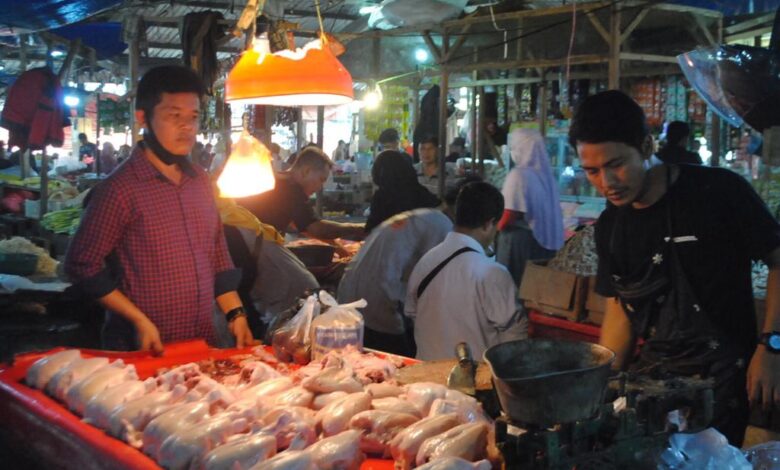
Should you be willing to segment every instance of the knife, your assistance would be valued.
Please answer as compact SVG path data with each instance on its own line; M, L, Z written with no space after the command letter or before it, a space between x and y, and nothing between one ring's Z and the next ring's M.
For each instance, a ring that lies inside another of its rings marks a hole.
M473 361L470 349L467 343L461 342L456 345L455 352L458 362L451 371L447 381L447 387L454 389L471 396L474 396L476 392L475 382L476 368L476 363Z

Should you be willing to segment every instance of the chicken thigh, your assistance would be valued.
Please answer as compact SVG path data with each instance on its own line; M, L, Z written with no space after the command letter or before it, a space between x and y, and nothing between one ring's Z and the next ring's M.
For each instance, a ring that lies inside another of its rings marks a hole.
M268 460L259 463L250 469L253 470L315 470L318 468L314 463L314 459L312 455L308 450L304 451L296 450L289 450L280 453Z
M112 413L120 406L130 401L140 397L152 391L157 386L153 379L148 379L145 381L136 380L122 383L97 394L87 404L84 413L84 421L101 429L107 429L109 426L109 420Z
M313 410L319 410L323 408L330 403L338 400L344 397L349 394L347 392L339 391L316 395L311 406Z
M187 470L192 464L201 460L208 452L226 442L230 436L248 431L248 422L242 418L236 419L234 415L227 413L223 413L199 422L197 426L181 427L164 440L159 449L158 464L170 470Z
M411 425L397 434L390 444L390 451L395 463L397 469L402 470L407 470L414 467L418 451L421 445L428 439L443 433L459 425L459 421L456 415L450 414L448 415L440 415L426 418Z
M104 367L85 377L77 383L70 387L65 397L65 401L68 405L70 409L79 415L83 415L88 402L99 393L111 387L125 382L137 380L138 378L135 367L132 365L126 366L123 361L119 360L106 367Z
M301 385L305 388L316 393L328 393L338 391L342 391L350 393L355 393L363 390L363 384L357 379L352 368L346 367L329 367L325 368L313 376L307 377L302 380Z
M378 410L392 411L402 413L411 414L419 418L422 417L421 412L415 405L408 401L395 397L389 397L385 398L376 398L372 400L372 408Z
M302 407L277 407L268 412L262 419L263 426L261 432L274 436L277 442L277 450L289 449L294 450L298 450L306 448L317 440L316 425L316 420L313 411Z
M481 460L477 462L473 462L456 457L444 457L444 458L432 461L417 468L419 470L491 470L492 466L488 460Z
M427 439L422 445L418 451L416 462L418 466L445 457L460 457L472 461L484 457L486 447L489 428L485 423L467 423L455 427L442 434Z
M81 358L79 350L66 350L42 358L31 365L26 374L26 383L30 386L40 389L44 389L53 376L59 371L65 368L73 362Z
M388 445L393 438L403 429L418 421L419 417L414 415L392 411L378 410L370 410L358 413L350 420L349 427L352 429L362 431L360 446L363 451L369 454L385 457L390 455L390 451Z
M267 460L276 454L276 439L272 436L260 433L234 435L224 444L212 450L204 457L200 467L205 470L246 470L260 462Z
M290 389L274 395L273 400L273 406L295 406L310 407L314 398L314 393L300 386L297 386Z
M158 451L164 440L181 429L188 428L196 425L207 418L209 414L210 403L203 401L184 403L175 406L151 420L145 428L142 435L143 452L157 460L159 459Z
M147 425L152 419L166 411L186 394L185 386L180 385L169 391L157 390L125 403L114 410L109 419L108 434L123 440L136 447L142 446L141 434Z
M391 383L384 382L382 383L375 383L369 384L365 386L365 391L371 394L374 399L383 398L394 397L398 397L403 393L403 389L399 386Z
M307 451L311 453L316 467L321 470L358 470L360 467L365 457L360 448L361 432L354 430L349 430L321 440L311 446Z
M361 392L348 395L345 397L328 405L317 412L317 421L325 436L332 436L341 432L347 429L350 419L359 412L369 410L371 405L371 395L365 392Z
M63 401L70 387L89 375L108 365L109 361L107 358L91 358L89 359L77 359L67 365L56 373L46 385L46 392L51 396Z
M445 398L448 390L446 386L434 383L421 382L407 385L403 398L412 403L420 410L423 416L427 416L434 400L438 398Z

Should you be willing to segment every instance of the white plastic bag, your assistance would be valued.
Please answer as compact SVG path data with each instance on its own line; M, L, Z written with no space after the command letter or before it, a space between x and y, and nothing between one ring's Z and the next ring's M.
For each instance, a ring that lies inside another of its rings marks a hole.
M673 469L678 470L749 470L753 468L739 449L729 445L727 440L723 435L713 428L709 428L703 431L692 434L681 433L673 434L669 439L669 447L661 456L658 465L659 470Z
M276 356L280 361L287 362L293 362L304 365L309 363L311 358L311 349L312 343L310 333L313 320L320 314L320 305L316 297L313 295L307 298L302 308L285 325L274 332L272 340L272 345Z
M362 351L364 330L364 322L362 314L357 309L366 307L367 302L362 299L356 302L341 305L330 295L322 290L319 295L319 300L323 305L328 307L326 311L313 320L311 326L312 348L312 360L316 360L324 356L332 350L336 350L351 345Z

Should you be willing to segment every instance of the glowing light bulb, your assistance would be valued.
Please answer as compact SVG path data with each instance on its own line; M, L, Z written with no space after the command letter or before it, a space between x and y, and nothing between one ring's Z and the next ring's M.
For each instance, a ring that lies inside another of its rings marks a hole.
M275 187L275 177L272 169L270 152L262 143L250 135L247 131L243 131L233 148L223 171L217 181L217 185L220 191L220 197L227 198L240 198L259 194L271 190Z

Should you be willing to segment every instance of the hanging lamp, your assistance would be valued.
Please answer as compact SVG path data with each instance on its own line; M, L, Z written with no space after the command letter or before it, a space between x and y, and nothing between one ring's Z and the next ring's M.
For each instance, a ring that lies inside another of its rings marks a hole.
M275 178L272 167L270 151L258 140L250 135L246 128L233 146L229 157L222 172L217 181L217 185L220 191L220 197L227 198L240 198L259 194L274 189L275 185Z

